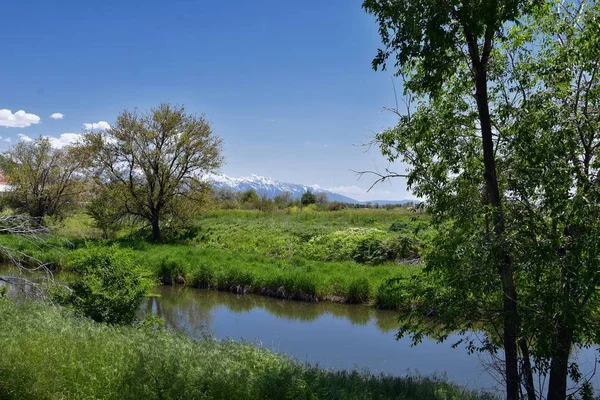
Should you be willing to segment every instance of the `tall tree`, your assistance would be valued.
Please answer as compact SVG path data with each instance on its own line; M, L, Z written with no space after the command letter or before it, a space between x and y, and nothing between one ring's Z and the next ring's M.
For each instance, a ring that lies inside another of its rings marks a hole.
M598 320L600 269L600 249L594 237L600 236L597 134L600 120L599 58L600 38L597 28L600 9L594 1L569 2L549 1L534 8L515 2L387 2L366 1L365 6L378 15L386 49L375 60L376 67L397 50L398 70L407 77L406 91L412 102L395 127L377 135L376 140L389 160L401 159L410 165L405 176L416 193L425 198L438 232L427 258L426 277L415 282L411 295L419 298L425 306L437 306L439 320L449 329L467 329L485 322L492 338L483 346L495 350L494 332L501 332L499 340L505 348L505 372L508 398L518 399L521 381L529 400L543 395L534 386L532 369L550 375L547 399L566 399L568 372L574 380L579 378L574 364L568 364L571 346L599 343ZM416 338L432 330L414 323L415 312L406 317L400 333L417 328ZM488 34L489 17L503 15L493 35ZM417 19L416 13L433 13L428 24ZM453 28L456 41L446 40L446 46L438 47ZM507 14L501 7L518 7ZM450 6L447 19L439 15ZM482 26L471 21L482 18ZM381 179L401 175L391 173ZM521 377L517 363L520 354ZM510 21L521 14L520 21Z
M85 189L82 172L87 160L71 146L59 149L53 148L49 139L41 137L29 142L19 142L9 151L0 156L0 167L12 188L5 194L9 206L19 212L23 212L40 219L46 216L61 216L79 201Z
M162 104L146 113L125 110L118 117L115 125L105 132L90 133L85 136L85 142L92 149L98 168L97 173L101 182L114 188L114 200L119 203L127 214L147 221L152 229L152 236L155 241L161 241L161 225L166 217L177 217L183 208L181 203L203 199L198 193L202 191L204 186L200 178L203 174L217 170L222 162L221 148L222 140L213 134L211 127L205 118L188 114L183 107Z
M408 77L407 88L418 94L425 94L435 101L442 94L445 87L444 83L454 76L459 65L468 65L470 72L467 76L470 88L475 92L474 98L477 108L478 123L481 134L481 146L484 168L482 172L485 185L485 201L489 206L492 225L491 250L495 255L492 259L496 264L501 280L503 293L505 366L507 398L517 400L519 390L517 338L517 294L514 281L514 269L510 254L506 251L505 220L497 173L492 122L490 117L488 85L490 64L495 42L507 23L513 22L527 10L529 0L456 1L450 0L425 0L407 1L365 0L363 6L367 11L376 15L379 23L379 30L385 49L380 49L373 63L373 68L384 67L389 56L396 55L395 67Z

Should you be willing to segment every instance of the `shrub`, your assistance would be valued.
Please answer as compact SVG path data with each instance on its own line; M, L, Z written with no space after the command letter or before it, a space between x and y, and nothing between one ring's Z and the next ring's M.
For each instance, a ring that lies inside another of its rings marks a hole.
M361 240L353 251L352 254L352 259L358 263L377 264L384 262L388 259L388 254L385 248L382 240L372 237L368 237Z
M397 221L392 223L389 229L389 231L394 232L399 232L404 231L408 229L408 224L405 222L399 221Z
M107 247L95 246L72 252L67 262L68 267L74 275L68 282L70 290L61 290L54 293L54 298L60 303L71 307L78 313L88 317L98 322L105 322L111 324L129 324L135 321L137 312L145 295L154 283L142 275L132 259L130 252L123 250L116 246Z
M250 272L237 267L233 267L221 272L217 278L217 287L219 290L230 291L238 293L244 293L249 290L254 282L254 275Z
M193 272L192 278L193 282L192 281L192 286L202 288L210 288L216 286L215 279L215 273L213 268L209 265L202 263L198 268L198 269Z
M375 308L395 310L404 307L411 307L412 305L405 295L406 293L405 286L407 281L403 279L395 278L387 280L380 285L375 296Z
M400 237L387 241L385 244L385 251L387 255L387 259L391 260L406 259L414 259L419 257L421 252L421 246L420 242L414 239L407 237Z
M301 204L305 206L312 204L315 204L317 201L317 196L309 190L308 190L302 194L301 199Z

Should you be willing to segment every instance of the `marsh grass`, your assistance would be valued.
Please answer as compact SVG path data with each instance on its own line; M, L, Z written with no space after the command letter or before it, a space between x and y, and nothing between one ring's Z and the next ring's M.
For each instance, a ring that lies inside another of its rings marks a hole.
M332 212L305 211L268 213L243 210L224 210L204 213L196 218L196 236L178 244L156 244L143 240L136 231L124 229L115 240L106 243L130 249L138 264L166 284L182 284L193 287L215 289L240 293L255 293L280 298L310 301L329 300L371 304L392 309L401 306L393 292L381 287L388 279L408 277L418 273L422 267L384 260L399 254L412 255L418 246L412 244L425 239L429 233L425 228L428 219L426 215L400 209L396 210L344 210ZM49 239L49 245L39 246L14 236L0 235L0 243L17 248L50 263L58 269L68 269L69 254L85 246L86 242L103 242L94 238L97 233L90 228L89 218L77 213L55 229L55 237Z
M334 372L300 364L286 357L246 343L222 342L210 339L194 340L168 332L142 327L118 327L95 323L90 320L75 317L66 310L37 303L25 302L17 304L5 299L0 301L0 345L3 350L0 365L0 398L8 400L59 399L242 399L419 399L423 400L492 399L489 395L465 391L440 379L414 377L398 378L355 372Z

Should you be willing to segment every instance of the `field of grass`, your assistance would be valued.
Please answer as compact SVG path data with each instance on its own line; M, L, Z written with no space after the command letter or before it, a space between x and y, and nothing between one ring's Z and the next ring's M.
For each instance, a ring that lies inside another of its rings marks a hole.
M401 306L390 291L385 290L386 281L395 278L407 278L419 272L421 267L406 260L417 258L432 232L427 228L427 215L404 209L386 210L369 210L359 209L328 212L306 211L291 212L282 211L267 213L243 210L228 210L208 212L198 217L194 227L174 244L155 244L147 241L139 234L125 228L112 242L131 250L139 264L167 284L177 283L192 286L244 293L248 292L277 297L308 301L327 300L374 304L381 308L396 308ZM52 263L58 268L69 269L69 253L85 246L85 242L97 243L96 234L85 214L76 214L54 230L55 235L46 246L37 246L16 237L0 236L0 244L18 249Z
M468 392L441 380L429 378L375 376L357 372L333 372L300 364L288 358L246 343L222 342L210 339L194 340L168 332L145 327L117 327L94 323L90 320L74 317L64 309L31 302L16 304L10 300L0 299L0 346L3 350L0 365L0 399L49 399L256 399L272 398L285 399L441 399L492 399L488 395Z

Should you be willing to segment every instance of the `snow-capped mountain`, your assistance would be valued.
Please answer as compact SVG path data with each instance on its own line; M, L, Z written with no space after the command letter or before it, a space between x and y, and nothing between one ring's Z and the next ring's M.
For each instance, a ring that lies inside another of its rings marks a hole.
M224 175L209 175L204 178L213 184L216 189L230 189L234 191L245 191L253 188L259 195L272 198L285 192L290 192L294 198L300 198L302 194L309 190L315 193L326 193L329 201L337 201L355 204L361 203L354 199L313 186L284 182L274 179L261 176L253 175L246 177L234 178Z

